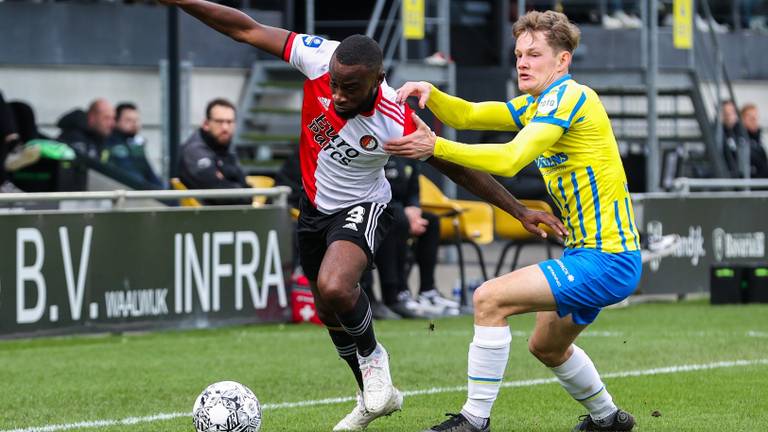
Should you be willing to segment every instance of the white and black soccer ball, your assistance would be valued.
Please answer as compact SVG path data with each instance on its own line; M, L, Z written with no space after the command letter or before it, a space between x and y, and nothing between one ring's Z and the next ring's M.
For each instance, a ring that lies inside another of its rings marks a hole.
M210 385L197 397L193 409L193 421L197 432L258 432L261 426L262 414L260 403L254 393L244 385L233 381L222 381Z

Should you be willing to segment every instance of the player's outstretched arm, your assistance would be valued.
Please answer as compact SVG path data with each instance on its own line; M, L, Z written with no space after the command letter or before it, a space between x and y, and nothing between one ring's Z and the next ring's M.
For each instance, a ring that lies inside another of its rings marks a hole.
M500 208L519 220L528 231L546 239L547 233L537 225L542 224L549 226L559 237L567 237L568 231L558 218L549 213L529 209L519 201L505 188L489 174L477 171L443 160L433 157L426 161L447 176L453 181L484 200Z
M428 107L440 121L455 129L516 131L518 129L505 103L494 101L474 103L442 92L438 88L427 82L407 82L397 91L396 102L403 104L408 97L413 96L418 98L418 104L421 109Z
M264 25L254 20L246 14L236 9L203 0L160 0L161 3L178 6L210 27L228 36L237 41L248 44L281 58L284 46L290 32L284 29Z
M436 136L431 130L414 112L412 117L416 130L409 135L384 143L384 150L393 155L423 160L433 155L437 157L466 167L501 176L511 177L557 142L563 134L563 129L559 126L543 123L532 123L524 127L511 142L500 144L475 144L469 145L448 140Z

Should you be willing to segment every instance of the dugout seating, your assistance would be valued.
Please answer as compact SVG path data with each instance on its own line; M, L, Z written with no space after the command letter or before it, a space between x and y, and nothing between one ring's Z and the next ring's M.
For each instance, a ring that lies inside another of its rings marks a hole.
M202 207L203 205L198 199L190 197L191 198L181 198L178 203L183 207ZM174 190L188 190L188 188L183 184L179 178L170 178L170 184Z
M494 276L497 277L501 274L501 269L503 265L506 255L511 247L516 246L515 252L510 267L510 272L516 269L520 254L524 246L531 244L543 242L546 246L546 250L548 259L552 259L552 252L551 248L555 238L555 234L548 226L540 225L548 234L548 238L544 239L526 230L520 221L501 209L493 206L495 234L498 238L506 240L496 267L494 271ZM520 200L521 203L533 210L543 211L552 214L553 212L549 204L544 201L536 200Z
M488 279L484 258L480 245L490 244L494 238L493 210L491 205L483 202L464 200L451 199L445 196L437 186L422 174L419 178L420 192L420 204L423 210L436 214L440 219L440 238L442 244L451 244L457 246L462 286L466 286L465 274L465 264L461 244L466 243L472 245L477 254L484 280Z
M274 186L275 182L273 178L266 176L255 175L251 176L247 176L246 181L251 188L270 188ZM203 205L197 198L183 198L179 200L180 205L184 207L202 207ZM173 189L176 190L188 190L188 188L183 184L179 178L171 178L170 182ZM253 207L261 207L266 203L267 197L262 195L257 195L253 197L252 204Z
M267 176L259 175L251 175L246 177L246 182L250 187L255 188L272 188L275 184L275 179L271 177ZM263 206L267 202L267 196L257 195L253 197L252 206L257 207Z

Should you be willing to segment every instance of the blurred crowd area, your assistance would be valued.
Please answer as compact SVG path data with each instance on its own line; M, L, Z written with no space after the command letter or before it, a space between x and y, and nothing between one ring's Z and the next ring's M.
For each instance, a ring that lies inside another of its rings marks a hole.
M575 23L600 25L612 29L641 27L641 1L637 0L525 0L524 5L526 10L542 10L551 9L565 12ZM768 32L768 0L709 0L708 4L714 19L714 29L718 32L726 32L736 30L748 30ZM237 8L269 9L282 10L288 7L294 10L303 10L306 0L283 1L269 0L216 0L217 3ZM138 5L158 5L158 0L0 0L8 2L43 3L96 3ZM657 0L659 26L672 26L672 16L673 0ZM489 9L498 0L459 0L451 2L453 7L457 6L469 10L480 10ZM696 25L702 31L709 28L703 10L703 0L693 2L697 5ZM335 8L340 3L349 3L352 8L370 8L376 0L361 1L333 2ZM518 15L519 0L509 1L510 21L514 21ZM322 8L331 0L314 0L315 8Z
M642 27L641 14L642 1L634 0L529 0L524 2L526 10L534 9L538 10L551 9L563 12L576 23L601 25L607 28L638 28ZM725 32L735 30L747 30L768 31L767 19L768 15L768 0L709 0L708 5L714 20L714 31L719 32ZM673 16L673 0L657 0L658 12L658 25L663 26L672 26ZM703 0L695 1L697 12L695 20L696 27L702 31L708 30L708 24L705 15ZM517 1L512 1L511 20L515 20L517 16Z

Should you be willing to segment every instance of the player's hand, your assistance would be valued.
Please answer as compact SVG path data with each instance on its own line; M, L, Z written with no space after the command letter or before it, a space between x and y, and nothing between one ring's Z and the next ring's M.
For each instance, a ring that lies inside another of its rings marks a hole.
M405 103L406 99L411 96L415 96L419 98L418 106L422 109L424 109L429 98L432 86L430 83L423 81L419 82L407 82L397 90L396 103L401 104Z
M412 113L412 119L417 127L414 132L406 136L385 143L383 149L387 152L393 155L416 159L424 160L433 154L437 137L433 131L414 113Z
M568 231L559 219L552 214L547 212L526 209L518 218L526 230L534 234L543 238L548 238L548 233L537 225L542 224L549 226L552 231L558 236L558 240L561 240L569 235Z

